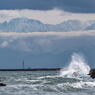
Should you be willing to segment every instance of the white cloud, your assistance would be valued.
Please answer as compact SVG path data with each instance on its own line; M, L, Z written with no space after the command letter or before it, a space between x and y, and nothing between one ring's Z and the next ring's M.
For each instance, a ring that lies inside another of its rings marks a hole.
M58 37L68 37L77 36L88 35L92 36L95 35L95 31L94 30L90 31L76 31L72 32L74 31L68 32L51 32L53 31L49 32L30 32L26 33L22 32L24 33L12 32L0 32L0 38L4 37L3 38L9 37L10 39L10 37L16 39L14 38L18 38L21 37L19 38L24 37L30 37L41 36L45 37L43 36L49 36L53 37L51 36Z
M6 41L5 41L1 43L0 46L1 47L3 48L8 46L10 44Z
M23 10L0 10L0 22L9 21L12 19L20 17L27 17L28 18L40 20L42 22L48 24L57 24L69 19L76 19L84 21L91 20L95 20L95 14L81 14L77 13L79 14L71 13L70 13L56 9L51 10L47 11L43 11L33 10L29 10L25 9Z

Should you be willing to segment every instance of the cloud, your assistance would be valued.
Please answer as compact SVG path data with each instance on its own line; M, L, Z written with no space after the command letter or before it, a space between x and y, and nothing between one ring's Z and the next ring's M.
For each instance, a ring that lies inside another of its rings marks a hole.
M95 1L93 0L0 0L0 9L26 9L41 10L50 10L55 8L59 8L59 9L75 13L95 13Z
M32 10L28 10L24 9L26 10L0 10L0 22L9 21L16 18L22 17L26 17L27 18L39 20L44 23L50 24L54 24L59 23L63 21L63 18L65 14L66 15L68 14L64 12L64 15L63 16L63 12L59 10L56 9L47 11L42 11L38 10L40 11L35 10L37 11Z
M5 47L6 47L10 44L6 41L3 41L0 45L0 47L4 48Z
M93 36L95 35L95 34L94 30L90 31L82 31L72 32L74 31L70 32L34 32L30 33L32 32L25 33L11 32L0 32L0 39L3 38L3 39L6 38L10 38L14 39L19 38L34 37L38 37L42 36L43 38L48 37L46 38L51 37L51 38L54 37L68 37L81 36L90 36L88 35Z
M48 11L42 10L34 10L25 9L21 10L0 10L0 23L7 21L8 22L13 19L18 18L19 18L23 17L21 18L25 17L31 19L38 20L46 24L58 24L64 21L71 20L81 20L82 21L95 20L95 14L89 14L83 13L85 14L80 13L80 14L75 13L71 13L67 12L57 9L47 10Z
M94 43L95 41L95 32L93 31L82 31L78 32L63 32L65 33L61 32L58 33L54 32L45 32L41 33L38 32L34 33L36 32L30 33L15 33L11 32L7 33L0 33L0 43L1 41L0 47L5 48L10 48L16 50L28 52L30 52L34 54L37 53L58 53L70 50L76 50L82 48L86 48L87 46L87 48L91 46L94 46L95 47Z

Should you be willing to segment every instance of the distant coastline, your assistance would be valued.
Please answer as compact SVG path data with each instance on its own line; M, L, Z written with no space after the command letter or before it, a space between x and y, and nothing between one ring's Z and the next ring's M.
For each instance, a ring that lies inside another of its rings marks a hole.
M38 68L34 69L0 69L0 71L56 71L62 69L60 68Z

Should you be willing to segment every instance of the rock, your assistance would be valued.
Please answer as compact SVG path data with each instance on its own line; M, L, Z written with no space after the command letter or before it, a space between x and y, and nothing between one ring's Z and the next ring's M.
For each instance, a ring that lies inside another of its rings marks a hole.
M90 70L88 76L89 74L91 78L95 78L95 69L92 69Z
M2 83L0 83L0 86L6 86L6 84Z

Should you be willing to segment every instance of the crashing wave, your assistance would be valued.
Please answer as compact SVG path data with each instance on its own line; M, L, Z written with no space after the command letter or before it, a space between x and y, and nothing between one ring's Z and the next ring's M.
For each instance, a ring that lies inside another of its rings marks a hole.
M60 73L61 73L62 76L67 77L75 77L86 76L89 72L90 68L86 63L85 59L83 58L84 57L76 53L75 52L72 56L71 62L70 63L68 67L61 69Z

